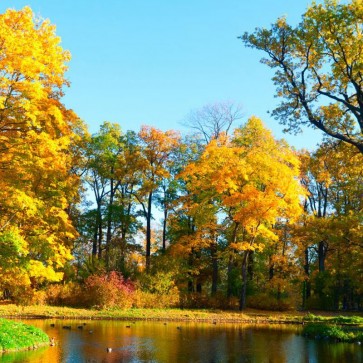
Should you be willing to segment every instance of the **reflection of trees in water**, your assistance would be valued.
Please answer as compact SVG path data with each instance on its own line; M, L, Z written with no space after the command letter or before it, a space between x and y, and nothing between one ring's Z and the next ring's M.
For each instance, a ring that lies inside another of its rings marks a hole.
M31 320L30 323L43 329L50 337L54 337L58 344L54 347L49 347L35 351L4 355L0 359L0 363L16 363L35 362L39 363L88 362L103 362L107 363L120 362L133 362L137 361L177 363L182 362L244 362L295 363L316 362L323 363L362 362L362 349L358 344L335 343L309 340L299 335L302 326L296 325L283 325L273 324L269 325L239 324L184 323L169 322L165 323L160 321L151 322L135 321L87 321L83 329L76 328L84 321L74 320ZM70 325L73 329L67 330L61 328L65 325ZM113 352L107 353L107 347L111 347ZM49 325L55 321L55 328Z

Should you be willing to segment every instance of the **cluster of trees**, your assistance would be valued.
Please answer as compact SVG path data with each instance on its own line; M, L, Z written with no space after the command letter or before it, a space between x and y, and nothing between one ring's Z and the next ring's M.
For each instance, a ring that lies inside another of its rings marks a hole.
M150 127L143 127L139 133L127 132L123 134L117 124L104 123L98 133L91 136L84 151L83 180L87 186L87 199L97 201L78 214L79 236L77 244L78 267L82 270L87 265L90 273L101 264L108 271L116 270L136 280L144 275L157 275L159 279L170 279L164 283L175 284L197 304L206 304L208 298L227 305L238 299L240 308L246 307L246 295L254 306L283 308L297 303L309 307L354 309L360 307L362 268L362 154L351 145L327 140L314 152L294 150L283 141L275 139L259 119L253 117L242 126L236 127L230 136L221 131L219 136L205 142L206 133L183 138L171 131L164 132Z
M363 180L362 68L361 1L342 5L327 0L324 5L312 4L295 29L280 18L270 29L260 29L241 37L246 45L265 51L268 57L263 61L276 70L277 94L283 101L273 114L291 129L297 130L301 124L310 123L325 132L327 137L315 151L295 150L282 140L277 140L258 118L254 117L237 126L241 117L240 108L229 102L208 105L190 114L187 123L194 132L184 137L174 130L164 131L144 125L139 132L123 131L118 124L104 122L97 133L90 135L75 113L61 103L69 54L60 47L60 41L49 22L35 19L29 7L20 11L10 10L0 16L0 142L1 148L0 257L0 287L10 297L28 294L56 283L86 285L104 281L116 271L143 290L157 295L180 294L179 305L199 306L283 308L294 307L336 309L362 308Z

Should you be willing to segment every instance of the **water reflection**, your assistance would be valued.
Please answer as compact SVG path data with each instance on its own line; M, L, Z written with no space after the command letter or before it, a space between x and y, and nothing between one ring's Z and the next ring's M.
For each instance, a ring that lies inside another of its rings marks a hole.
M68 362L72 363L85 362L94 363L135 362L214 362L291 363L320 363L363 362L363 347L356 344L336 344L323 341L314 341L306 339L299 335L300 326L286 325L245 325L194 323L174 323L152 322L94 321L58 320L28 320L23 322L35 325L43 329L50 337L54 337L58 344L53 347L48 347L35 351L6 354L0 357L0 362L15 363L59 363ZM63 329L63 326L71 326L71 329ZM107 353L107 347L111 347L112 351Z

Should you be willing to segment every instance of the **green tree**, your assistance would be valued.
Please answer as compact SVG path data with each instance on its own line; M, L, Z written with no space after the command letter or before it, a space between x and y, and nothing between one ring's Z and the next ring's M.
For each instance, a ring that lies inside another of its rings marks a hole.
M308 191L305 209L307 213L301 227L296 229L296 237L302 242L298 245L305 270L307 281L307 288L305 296L307 306L312 306L316 308L351 308L359 301L361 294L360 283L361 279L357 273L361 268L361 254L362 198L362 154L351 145L335 142L323 143L313 154L304 153L301 157L303 161L302 180Z
M148 272L150 268L151 244L151 232L152 210L155 195L163 181L170 176L169 170L170 170L171 155L177 148L180 141L180 137L178 133L172 130L164 132L155 128L147 126L143 126L138 134L140 142L140 153L137 161L140 168L141 183L140 187L134 194L142 208L142 213L145 218L146 224L146 268Z
M125 274L125 260L129 241L133 233L137 233L139 226L137 219L136 200L133 196L134 190L140 187L140 165L136 163L139 153L138 141L136 135L132 132L122 133L120 125L104 122L101 126L99 131L85 142L86 156L85 172L83 176L83 180L87 187L93 194L93 199L90 203L92 209L87 209L82 217L84 226L80 226L84 236L89 234L89 239L92 240L92 256L104 261L107 269L120 270Z
M302 17L302 21L295 27L289 25L284 18L280 18L269 29L259 28L252 34L245 33L241 38L246 46L264 51L267 57L262 59L263 63L276 70L273 79L276 86L277 96L282 99L281 104L273 111L273 115L286 127L286 131L299 132L302 125L309 125L321 130L327 135L355 146L363 154L363 40L362 23L363 3L359 0L355 0L342 4L335 0L325 0L323 4L313 3Z

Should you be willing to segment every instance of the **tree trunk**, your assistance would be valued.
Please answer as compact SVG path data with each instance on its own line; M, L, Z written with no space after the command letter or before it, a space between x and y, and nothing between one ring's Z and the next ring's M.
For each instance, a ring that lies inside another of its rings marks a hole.
M94 259L97 255L99 251L98 250L98 243L99 239L98 238L99 230L99 226L101 223L101 218L100 203L97 199L96 201L97 202L96 219L94 229L93 237L92 250L92 259Z
M97 256L98 246L98 224L96 223L94 230L92 245L92 259L93 259Z
M165 254L166 248L166 231L167 223L168 211L165 205L164 207L164 217L163 224L162 241L162 250Z
M248 261L249 251L245 251L242 263L242 286L240 300L239 309L240 311L244 309L246 306L246 301L247 281L247 275Z
M232 284L233 286L233 275L234 261L233 256L231 253L229 256L227 271L227 298L228 298L232 297L233 291Z
M189 271L193 269L194 259L194 255L193 248L192 250L189 254L188 259L188 265L190 269L188 272L188 292L190 293L194 292L194 279L192 273Z
M211 295L213 296L215 295L217 291L218 277L218 267L217 248L217 243L214 241L211 245L212 268L212 278Z
M248 261L248 277L250 281L253 281L254 275L254 251L250 251Z
M302 305L303 309L306 309L307 305L307 300L310 298L311 294L311 284L309 278L310 280L310 271L309 254L309 250L310 249L306 248L304 253L304 257L305 261L304 265L305 279L303 285L303 301Z
M101 207L99 203L97 210L97 217L98 239L98 259L101 260L102 256L102 241L103 237L102 224L102 220Z
M147 221L146 228L146 272L150 272L150 266L151 246L151 221L152 213L151 215L152 209L152 200L153 194L152 190L149 194L148 198L148 202L146 216L146 223Z
M319 272L323 272L325 271L325 267L326 249L327 249L325 241L320 241L318 245L318 262Z
M233 282L234 258L231 250L229 257L228 265L227 270L227 298L231 297L233 293L233 286L232 288ZM239 225L239 223L235 223L232 236L232 243L235 243L237 240L237 232Z
M110 178L110 194L108 210L107 221L106 241L105 252L106 269L108 270L109 268L110 259L109 257L110 251L110 247L112 235L112 216L113 206L114 192L115 194L114 187L114 180Z

